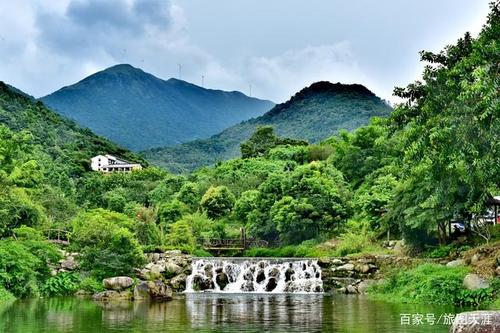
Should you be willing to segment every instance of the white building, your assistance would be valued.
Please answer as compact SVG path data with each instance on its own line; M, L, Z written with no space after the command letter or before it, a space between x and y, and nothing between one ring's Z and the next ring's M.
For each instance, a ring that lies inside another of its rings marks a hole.
M100 171L105 173L114 172L129 172L133 170L139 170L143 167L139 164L130 162L116 157L112 155L97 155L91 159L91 166L92 170L96 171Z

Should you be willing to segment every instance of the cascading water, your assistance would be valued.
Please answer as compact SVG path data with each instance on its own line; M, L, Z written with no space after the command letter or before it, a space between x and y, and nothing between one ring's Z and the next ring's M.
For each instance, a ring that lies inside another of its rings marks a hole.
M305 293L317 293L323 291L321 275L321 269L318 265L316 260L303 259L299 260L293 259L259 259L237 258L201 258L192 260L192 274L186 280L186 292L206 291L236 293L240 292Z

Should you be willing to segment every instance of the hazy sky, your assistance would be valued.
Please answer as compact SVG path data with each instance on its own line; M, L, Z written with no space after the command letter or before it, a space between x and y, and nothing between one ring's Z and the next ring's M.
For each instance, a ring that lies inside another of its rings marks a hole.
M419 77L422 68L417 52L423 49L437 51L445 45L453 42L467 31L477 34L485 20L488 12L488 0L212 0L59 0L55 1L27 0L0 0L0 79L38 97L78 81L88 75L118 63L129 63L164 79L178 76L178 63L182 64L182 79L201 85L201 76L205 75L205 87L248 92L251 83L253 96L270 99L280 103L308 84L320 80L349 83L362 83L382 98L394 100L391 96L394 85L402 86Z

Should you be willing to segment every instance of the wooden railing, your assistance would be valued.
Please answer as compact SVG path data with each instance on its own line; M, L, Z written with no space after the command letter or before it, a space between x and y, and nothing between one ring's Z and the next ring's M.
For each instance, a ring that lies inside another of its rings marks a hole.
M66 230L60 229L46 229L45 228L44 233L46 237L50 242L63 245L69 245L70 238L71 232Z

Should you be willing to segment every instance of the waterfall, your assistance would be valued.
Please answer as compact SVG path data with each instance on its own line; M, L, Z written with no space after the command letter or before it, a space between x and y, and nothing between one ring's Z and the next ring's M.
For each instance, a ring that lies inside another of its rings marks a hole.
M306 259L286 259L222 258L194 258L192 264L192 272L186 281L186 292L206 291L234 293L248 292L267 293L317 293L323 291L321 275L321 269L318 265L316 260Z

